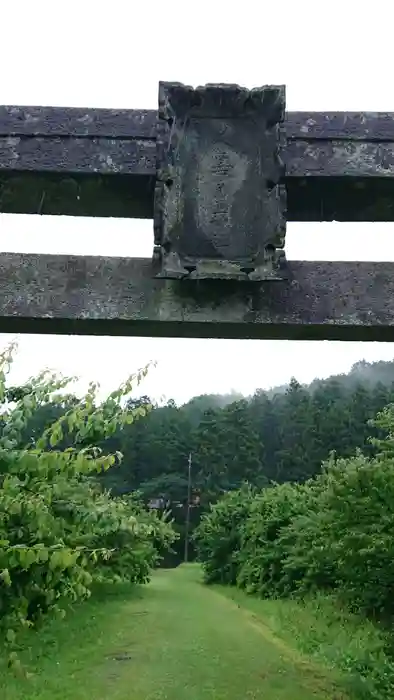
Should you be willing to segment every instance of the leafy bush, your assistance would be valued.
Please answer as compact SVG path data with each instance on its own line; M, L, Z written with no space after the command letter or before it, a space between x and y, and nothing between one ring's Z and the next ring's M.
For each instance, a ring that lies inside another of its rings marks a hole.
M247 516L254 497L254 491L250 486L246 485L240 489L228 492L216 503L211 506L209 512L203 515L201 521L194 534L198 557L203 566L205 583L220 583L234 585L236 581L238 568L237 559L241 542L241 528Z
M349 606L373 615L385 615L393 613L394 558L394 407L388 407L374 420L374 425L387 434L385 439L373 440L380 453L369 459L359 452L352 458L343 459L332 455L324 465L319 476L303 484L274 485L257 493L247 490L231 492L216 504L202 521L197 535L200 555L207 580L240 585L248 591L264 597L284 596L297 591L302 594L324 590L336 590Z
M290 524L295 516L307 510L309 501L308 497L309 485L287 484L282 484L265 489L254 498L250 506L246 519L240 528L241 538L241 546L237 558L238 569L237 582L239 586L245 588L248 593L256 593L263 597L283 594L287 589L284 577L284 564L288 555L288 551L281 540L281 534Z
M305 591L315 588L331 587L337 589L350 605L359 607L372 614L391 613L393 609L392 593L394 581L394 460L385 456L369 460L360 453L351 459L331 459L325 466L324 472L318 480L321 486L316 502L315 511L293 521L289 529L293 544L285 567L289 573L301 566L305 576L299 585Z
M9 644L14 645L21 628L37 625L50 611L63 612L62 602L66 597L74 600L89 596L93 581L128 581L134 583L147 582L152 567L156 565L158 548L169 547L176 536L167 520L145 510L137 498L114 498L100 487L94 475L108 469L123 457L119 454L106 454L93 444L98 435L102 440L124 425L144 414L146 409L140 407L131 411L123 407L124 398L147 371L130 379L98 406L96 399L97 385L91 385L84 399L69 401L63 392L70 380L43 373L17 394L13 391L12 404L7 400L6 379L12 360L12 346L0 358L0 401L2 405L0 447L0 628ZM22 435L27 423L38 407L48 401L61 403L69 409L34 442L23 445ZM56 446L66 437L73 446L61 451ZM10 661L18 663L14 651Z

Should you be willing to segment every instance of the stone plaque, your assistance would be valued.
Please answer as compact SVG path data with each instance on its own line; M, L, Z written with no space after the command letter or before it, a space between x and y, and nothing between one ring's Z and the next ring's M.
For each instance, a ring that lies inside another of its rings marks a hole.
M284 249L286 226L286 195L283 183L284 169L278 154L284 137L282 124L285 110L285 87L269 86L248 90L235 85L207 85L196 89L177 83L162 83L159 87L159 121L157 141L157 175L154 218L155 246L154 257L161 262L160 278L216 278L265 281L285 278Z

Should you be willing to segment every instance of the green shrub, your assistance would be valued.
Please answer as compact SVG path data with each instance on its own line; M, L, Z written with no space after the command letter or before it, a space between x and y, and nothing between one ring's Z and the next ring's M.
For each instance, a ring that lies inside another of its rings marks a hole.
M292 548L287 559L286 568L289 575L296 568L304 569L304 578L299 584L304 591L313 588L322 588L326 585L337 589L345 600L353 606L360 607L370 614L387 614L393 611L392 591L394 580L394 461L388 457L371 459L359 454L351 459L331 459L325 466L324 472L318 480L321 486L316 503L316 510L293 521L287 534L291 533Z
M14 647L22 627L33 627L52 611L63 612L62 601L66 598L77 599L89 596L93 581L128 581L134 583L146 582L158 556L157 549L170 546L176 535L166 519L145 511L137 498L114 498L100 487L93 475L108 469L121 459L121 455L104 454L92 441L98 436L103 440L115 431L143 414L141 407L132 411L122 408L123 400L139 377L132 377L98 406L96 399L97 386L91 385L86 396L72 405L35 443L24 445L21 436L34 411L45 402L64 402L63 390L70 381L45 373L30 381L29 386L9 403L5 387L6 375L12 360L12 347L0 357L0 401L2 405L0 447L0 630L9 644ZM61 451L57 447L66 434L73 446ZM14 651L10 661L18 663Z
M221 583L235 586L238 570L237 558L241 542L241 528L249 512L254 496L254 491L250 486L246 485L239 489L229 492L216 503L211 506L209 512L203 515L201 521L194 534L198 557L203 566L205 583Z
M283 594L287 588L284 578L284 566L288 553L280 538L282 533L289 525L294 517L300 513L305 512L308 506L308 498L310 487L306 485L290 484L283 484L266 488L254 498L246 518L240 529L241 535L241 544L237 559L238 568L237 583L248 592L258 594L263 597Z

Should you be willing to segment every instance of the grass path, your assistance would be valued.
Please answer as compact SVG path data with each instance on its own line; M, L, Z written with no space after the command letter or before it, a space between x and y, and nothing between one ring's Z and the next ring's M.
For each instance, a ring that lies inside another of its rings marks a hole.
M80 606L64 621L54 621L41 633L36 644L26 655L25 660L35 672L30 680L12 678L4 675L0 681L0 697L5 700L136 700L342 700L345 696L336 690L327 670L313 664L272 632L260 617L218 591L201 585L198 568L192 565L156 573L151 584L134 592L123 588L108 598L96 598Z

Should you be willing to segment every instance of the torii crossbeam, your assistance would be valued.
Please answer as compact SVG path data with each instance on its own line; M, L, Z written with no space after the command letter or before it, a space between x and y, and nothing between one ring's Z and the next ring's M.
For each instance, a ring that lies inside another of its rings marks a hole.
M271 86L254 91L243 91L235 86L210 86L196 90L173 84L162 84L159 111L23 107L0 107L0 211L9 213L144 218L155 218L156 255L153 260L72 256L0 254L0 332L63 333L116 335L360 340L394 340L394 263L286 262L278 268L270 257L270 273L265 251L281 247L286 221L394 221L394 113L284 113L284 91ZM214 279L212 259L228 271L238 265L234 279Z

